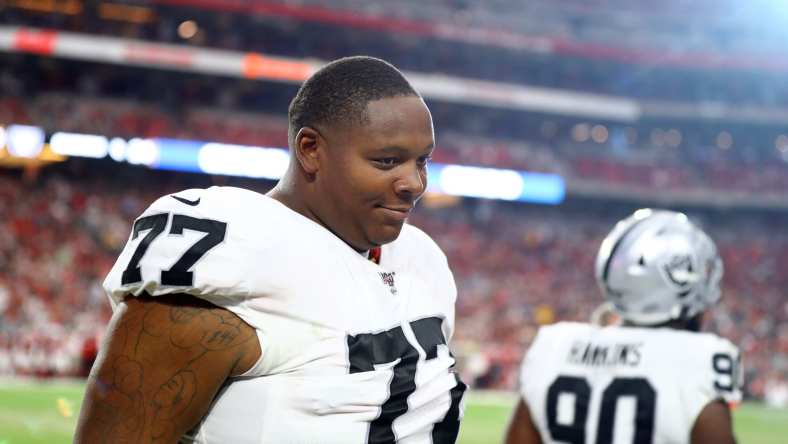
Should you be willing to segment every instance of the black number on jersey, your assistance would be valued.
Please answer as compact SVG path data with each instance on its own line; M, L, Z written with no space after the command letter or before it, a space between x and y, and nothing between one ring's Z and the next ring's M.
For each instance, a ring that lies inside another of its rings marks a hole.
M596 444L609 444L613 442L616 412L619 398L630 395L636 399L635 416L635 433L632 444L651 444L653 440L656 404L656 392L645 378L615 378L603 393L597 429ZM583 444L587 441L585 432L591 391L590 386L585 378L564 376L559 376L549 387L546 403L549 430L553 440L575 444ZM574 416L570 425L560 424L558 420L558 400L561 393L573 395Z
M564 376L559 376L549 387L546 406L549 432L554 440L575 444L585 444L585 427L591 390L587 381L583 378ZM571 425L563 425L558 423L558 400L561 393L572 394L574 397L574 417Z
M596 441L597 444L609 444L613 442L615 416L619 398L623 396L631 396L636 399L635 416L635 431L633 444L649 444L653 442L656 402L656 392L645 378L615 378L605 390L603 394Z
M169 235L183 235L184 229L207 233L186 251L169 270L161 270L160 281L162 285L185 286L191 286L194 282L193 272L187 271L202 257L211 249L223 241L226 234L226 223L208 219L202 219L176 214L173 218ZM139 264L152 242L164 231L169 217L166 212L137 219L134 224L132 239L136 239L141 231L150 230L148 234L144 237L134 252L127 268L123 271L121 281L122 285L143 281Z
M459 432L460 420L459 416L461 399L467 387L454 373L456 384L450 391L451 402L448 410L442 421L434 425L432 435L432 444L455 443ZM426 361L437 358L439 346L447 344L442 331L442 319L435 317L431 317L409 323L416 338L426 355Z
M737 370L738 366L737 363L729 353L715 353L712 357L712 366L716 374L714 386L717 390L729 392L733 392L737 383L738 377Z
M392 426L394 420L408 410L407 398L416 390L415 377L419 355L418 351L407 339L401 325L391 329L377 333L368 333L348 336L347 341L349 353L350 374L375 370L373 366L396 362L393 368L393 377L389 385L389 398L383 403L379 417L371 422L367 439L367 444L383 444L394 443L396 438ZM455 376L457 383L455 387L450 390L451 402L449 409L441 422L434 425L432 435L432 443L438 444L455 442L459 431L459 405L466 386ZM441 328L442 319L432 317L411 322L410 326L420 346L425 351L427 361L437 357L439 345L446 344Z
M134 252L127 268L123 271L121 281L122 285L142 281L141 272L139 265L140 261L147 251L152 241L162 233L166 226L169 215L164 213L144 217L137 219L133 226L133 230L132 239L136 239L141 231L150 230L141 241Z
M169 234L182 235L185 229L206 233L206 235L189 248L184 254L170 269L161 272L161 285L186 286L193 286L193 272L188 271L195 263L211 249L223 241L226 233L226 223L208 219L200 219L184 215L174 214Z

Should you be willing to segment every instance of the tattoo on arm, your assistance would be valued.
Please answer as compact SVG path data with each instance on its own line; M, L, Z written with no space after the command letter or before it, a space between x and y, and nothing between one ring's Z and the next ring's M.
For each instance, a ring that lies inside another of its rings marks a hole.
M144 412L145 408L142 391L143 369L139 363L131 360L124 356L119 356L112 361L109 373L107 378L99 378L96 382L96 390L101 401L96 402L95 413L95 419L96 427L90 429L86 437L88 442L100 442L105 436L121 436L125 438L125 442L137 442L142 438ZM119 415L115 413L120 412L134 412L127 415Z
M203 416L219 388L241 361L248 367L260 353L253 329L232 313L187 295L177 295L168 297L128 299L126 312L113 320L102 360L98 360L91 375L75 442L144 442L173 443Z
M156 441L171 439L175 434L172 428L173 424L172 419L177 417L185 411L192 403L195 397L196 385L196 377L193 371L185 370L176 374L158 389L151 403L154 411L153 428L152 439Z
M200 314L200 309L192 307L172 307L169 312L170 318L174 324L187 324Z

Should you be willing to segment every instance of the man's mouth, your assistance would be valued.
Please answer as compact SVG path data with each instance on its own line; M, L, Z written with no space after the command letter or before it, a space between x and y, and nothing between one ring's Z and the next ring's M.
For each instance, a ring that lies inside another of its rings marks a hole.
M401 220L405 220L410 214L413 209L413 206L400 206L378 205L378 208L382 209L385 214L389 217L395 219Z

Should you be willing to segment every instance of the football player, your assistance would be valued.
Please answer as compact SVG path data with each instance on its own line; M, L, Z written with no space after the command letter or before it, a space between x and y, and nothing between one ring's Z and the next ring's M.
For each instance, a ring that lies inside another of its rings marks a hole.
M590 444L623 443L646 444L734 444L729 405L740 401L741 365L739 350L727 340L700 330L703 312L715 304L720 296L719 282L724 270L713 241L683 214L670 211L643 209L617 224L603 242L596 258L596 278L605 298L622 320L621 325L604 326L564 322L541 328L522 364L520 398L506 435L506 444L557 443Z
M458 434L464 385L457 377L448 344L453 332L456 287L444 254L428 235L405 222L427 185L427 165L434 147L432 117L422 98L396 68L378 58L354 57L334 61L313 74L302 86L289 107L290 164L285 176L267 195L228 186L188 190L159 198L135 222L128 242L104 283L115 310L107 336L90 376L76 437L78 443L134 442L265 443L454 443Z

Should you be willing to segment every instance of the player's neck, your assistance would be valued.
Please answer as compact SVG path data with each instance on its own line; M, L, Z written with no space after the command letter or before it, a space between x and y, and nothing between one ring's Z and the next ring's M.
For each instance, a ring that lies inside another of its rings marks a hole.
M293 192L293 189L287 186L280 186L281 182L265 195L280 202L291 210L300 214L325 228L355 251L367 257L368 257L369 250L357 248L344 239L319 217L311 208L300 193Z
M622 326L641 328L673 328L671 329L699 332L701 329L701 316L699 315L686 320L671 320L664 323L652 325L642 325L626 321L623 322Z
M305 217L312 220L325 227L326 226L309 206L304 198L299 193L293 192L293 188L283 184L281 182L269 191L265 195L277 201L288 208Z

